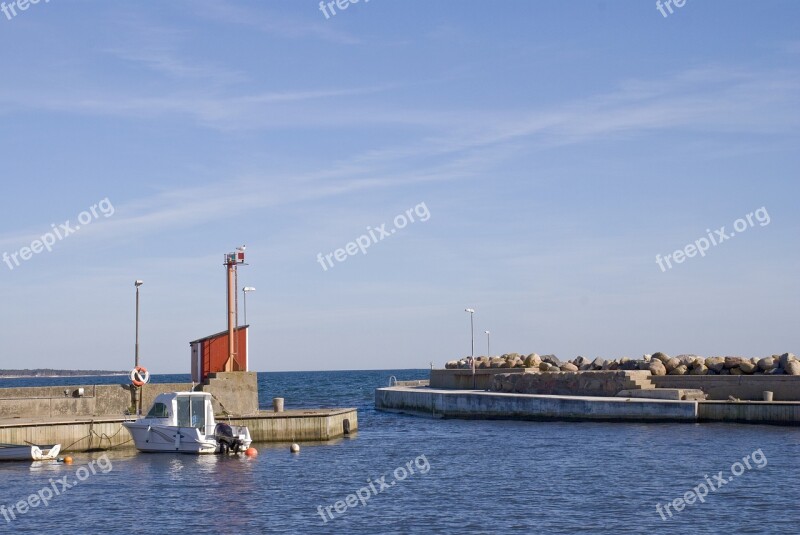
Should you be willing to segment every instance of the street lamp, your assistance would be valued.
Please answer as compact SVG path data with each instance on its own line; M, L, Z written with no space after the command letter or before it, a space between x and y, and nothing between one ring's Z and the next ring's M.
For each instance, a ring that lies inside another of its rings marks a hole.
M135 328L135 367L139 367L139 288L143 285L143 281L138 279L134 282L136 290L136 297ZM134 405L136 408L137 415L141 415L141 405L142 397L139 393L137 388L134 391L138 399L134 399Z
M487 336L487 357L491 357L490 346L490 331L486 329L485 333Z
M143 285L143 280L136 280L134 284L136 289L136 306L135 321L136 325L135 330L135 366L139 366L139 287Z
M470 314L471 336L471 365L473 380L473 390L476 386L475 371L474 342L474 323L473 319L475 310L471 308L467 308L464 310Z
M244 303L244 319L245 325L247 325L246 298L247 293L257 290L253 287L249 287L249 286L242 289L243 293Z

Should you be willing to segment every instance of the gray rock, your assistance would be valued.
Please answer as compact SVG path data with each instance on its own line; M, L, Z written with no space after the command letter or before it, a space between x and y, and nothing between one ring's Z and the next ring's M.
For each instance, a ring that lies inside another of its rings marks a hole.
M543 372L549 371L550 364L546 362L543 362L539 364L539 370Z
M458 361L448 361L445 366L446 369L454 369L458 368Z
M666 368L660 359L654 359L650 361L648 368L652 375L657 376L663 376L667 374Z
M690 375L704 375L708 374L708 369L703 363L699 366L693 367L690 372Z
M787 370L789 362L797 360L794 354L790 353L784 353L786 354L782 354L779 358L780 363L780 367Z
M680 364L668 373L670 375L686 375L688 371L688 367L684 364Z
M800 375L800 362L794 360L789 361L785 370L786 374L795 376Z
M671 358L665 363L664 363L666 368L668 372L671 372L679 366L681 365L681 362L676 358Z
M722 370L718 372L720 376L721 375L731 375L731 369L725 368L722 369Z
M545 355L541 357L541 361L555 365L557 367L561 365L563 363L554 355Z
M724 357L708 357L705 361L705 366L717 373L719 373L723 370L725 361Z
M766 357L758 360L758 365L759 369L766 372L775 368L779 366L778 365L779 361L772 357Z
M577 372L579 369L576 365L568 362L561 365L560 368L561 371L570 372Z
M747 361L744 357L738 357L726 356L724 360L724 367L730 369L738 367L743 363Z
M657 352L652 355L652 359L656 359L660 360L663 364L667 364L665 363L671 358L667 355L661 352Z
M745 361L739 365L739 369L744 373L747 374L751 374L755 372L758 368L757 364L752 363L752 361Z
M542 362L540 357L538 354L532 353L526 357L525 362L526 367L538 367L538 365Z
M741 368L737 367L733 367L735 368L730 368L730 374L733 375L744 375L744 373Z
M786 374L786 372L783 368L777 367L765 372L765 373L769 375L781 375Z
M605 360L600 357L597 357L592 363L592 367L597 370L601 370L605 362Z

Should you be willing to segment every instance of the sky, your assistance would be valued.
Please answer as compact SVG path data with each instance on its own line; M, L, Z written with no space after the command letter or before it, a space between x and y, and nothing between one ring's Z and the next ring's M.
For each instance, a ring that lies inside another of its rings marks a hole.
M649 353L762 356L789 351L798 353L800 138L800 4L792 0L688 0L680 7L647 0L583 1L366 1L321 9L317 1L144 1L54 0L22 5L5 0L0 21L0 368L130 369L134 357L135 279L141 279L140 359L152 373L189 373L189 341L226 329L224 254L246 243L247 265L239 268L239 285L257 288L246 297L252 371L428 368L472 353L469 307L474 309L475 354L528 353L611 358Z

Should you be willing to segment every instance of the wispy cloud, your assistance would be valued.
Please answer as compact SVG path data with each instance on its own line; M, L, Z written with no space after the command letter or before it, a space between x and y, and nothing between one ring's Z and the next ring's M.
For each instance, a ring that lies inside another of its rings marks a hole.
M661 80L627 81L617 91L547 109L494 112L485 109L468 114L469 120L439 116L435 134L422 135L416 142L370 150L327 163L325 167L281 175L231 176L215 184L166 191L118 207L115 217L92 231L98 234L148 232L168 226L190 226L225 217L233 210L244 211L349 194L373 189L398 187L421 182L457 180L474 176L515 151L588 142L622 136L677 129L701 132L732 132L748 135L767 133L794 133L800 123L800 113L794 105L800 84L796 72L743 72L713 68L683 72ZM213 123L229 122L259 111L263 107L343 98L383 91L381 87L261 93L226 99L199 97L193 100L172 97L119 100L114 98L73 100L69 99L39 100L38 105L61 111L77 109L97 113L161 114L183 112ZM31 234L15 232L0 239L0 243L25 241ZM390 124L395 119L399 112L388 112L384 119ZM347 101L350 107L358 107L358 102ZM10 97L5 93L0 102Z
M311 3L308 8L314 12L315 18L298 18L270 9L261 3L257 9L244 7L235 3L216 0L199 0L188 4L196 16L216 22L242 26L274 36L297 39L302 38L313 38L340 44L356 44L361 41L352 35L325 23L324 19L316 16L316 9Z

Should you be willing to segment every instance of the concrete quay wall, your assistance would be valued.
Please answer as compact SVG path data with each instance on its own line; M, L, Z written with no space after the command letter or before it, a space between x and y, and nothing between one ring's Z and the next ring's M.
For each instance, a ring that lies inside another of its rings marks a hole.
M63 452L80 452L135 447L131 437L122 424L125 417L86 418L19 419L0 420L0 443L23 444L27 442L38 444L61 444ZM294 410L278 413L264 411L245 417L230 417L218 416L216 421L247 426L254 442L329 441L358 431L357 409L342 409Z
M439 418L527 420L584 420L674 422L719 422L800 426L800 402L726 401L689 401L622 398L562 396L445 390L422 387L386 387L375 390L375 408L379 410Z
M0 388L0 418L40 418L104 416L109 415L123 415L132 406L134 397L133 386L126 384L116 385L94 385L47 387ZM163 383L161 384L147 384L142 387L142 396L144 411L150 406L157 395L167 392L191 390L192 385L180 383ZM82 387L83 397L77 394Z
M651 382L658 388L700 389L708 395L707 400L728 400L730 396L743 400L762 401L764 391L774 392L773 401L800 401L800 376L782 375L713 375L700 376L682 375L667 375L665 376L651 376Z
M491 387L494 377L499 374L520 373L531 373L538 372L538 368L483 368L485 369L475 369L474 380L472 371L467 369L432 369L430 373L430 387L437 389L453 389L458 390L462 389L467 390L472 389L483 390L487 390Z
M347 434L355 433L358 429L358 421L357 410L353 408L345 409L329 409L291 410L279 413L261 411L256 414L244 417L218 418L218 421L248 427L252 439L257 442L325 441L339 438Z
M110 385L82 385L6 388L0 388L0 418L39 418L117 416L123 416L133 405L135 388L129 384ZM195 385L191 383L149 383L141 387L142 411L147 411L155 398L162 393L194 390L212 393L215 413L225 415L241 415L256 414L258 410L257 374L253 372L228 372L211 374L204 385ZM83 395L78 394L83 388Z
M613 397L626 390L653 389L649 371L617 371L560 372L495 374L489 390L496 392L548 395Z
M388 387L375 390L375 407L379 410L409 413L440 418L538 420L600 420L623 421L697 421L697 402L642 399L633 400L621 398L561 396L499 393L492 392L447 390L428 388Z

